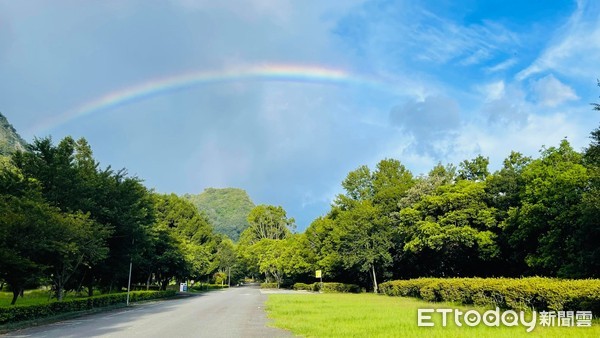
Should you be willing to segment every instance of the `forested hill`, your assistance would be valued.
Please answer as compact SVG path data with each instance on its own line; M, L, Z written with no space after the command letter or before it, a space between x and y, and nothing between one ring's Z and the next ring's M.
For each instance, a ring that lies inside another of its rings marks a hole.
M234 188L227 188L221 189L209 188L198 195L185 194L183 197L189 200L201 211L205 212L211 222L215 228L215 232L226 235L234 241L237 242L242 232L248 227L247 218L248 215L255 205L245 190Z
M9 122L5 116L0 113L0 155L8 155L16 150L25 150L26 143L20 136Z

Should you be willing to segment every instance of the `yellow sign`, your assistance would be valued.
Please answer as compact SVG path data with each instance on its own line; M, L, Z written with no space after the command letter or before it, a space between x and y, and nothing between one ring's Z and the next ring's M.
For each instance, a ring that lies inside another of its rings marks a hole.
M316 278L321 278L322 276L322 271L320 270L316 270Z

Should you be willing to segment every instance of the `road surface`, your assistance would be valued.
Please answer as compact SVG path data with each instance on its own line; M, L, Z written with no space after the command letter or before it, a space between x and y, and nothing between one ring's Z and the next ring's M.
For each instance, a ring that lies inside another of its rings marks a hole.
M42 326L11 332L5 336L12 337L165 337L169 338L188 337L293 337L288 331L266 327L268 321L264 308L265 295L255 286L246 286L219 291L214 291L178 299L139 304L123 309L95 314Z

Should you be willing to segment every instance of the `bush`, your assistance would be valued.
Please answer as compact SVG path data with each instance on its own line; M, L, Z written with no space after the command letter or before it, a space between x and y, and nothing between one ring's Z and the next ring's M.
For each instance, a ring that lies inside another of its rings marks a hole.
M228 285L214 284L199 284L191 287L190 289L196 291L201 291L214 290L228 288Z
M318 291L319 289L319 283L306 284L304 283L296 283L293 285L293 289L296 290L314 291Z
M600 313L600 280L596 279L582 280L566 280L547 278L534 277L521 279L499 278L424 278L408 280L400 280L382 283L380 287L381 292L391 296L417 297L429 301L438 302L442 301L493 307L498 307L506 309L521 310L533 309L537 310L570 311L587 310L597 314Z
M0 324L4 324L9 323L27 320L32 320L56 315L71 312L83 311L125 303L127 298L127 293L112 294L95 296L89 298L58 301L45 304L41 304L24 306L13 306L0 308ZM148 300L175 296L175 291L136 291L130 293L130 302Z
M260 286L261 289L276 289L278 288L278 284L276 283L261 283Z
M323 283L319 290L325 293L359 293L361 292L361 288L357 285L353 284L335 283ZM317 284L321 284L321 283L314 283Z

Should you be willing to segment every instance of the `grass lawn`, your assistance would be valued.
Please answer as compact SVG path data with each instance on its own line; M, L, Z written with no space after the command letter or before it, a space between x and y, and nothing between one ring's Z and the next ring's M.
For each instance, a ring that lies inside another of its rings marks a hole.
M19 297L16 302L16 306L22 306L38 304L46 304L57 300L49 297L49 291L37 290L28 290L24 292L24 297ZM6 292L2 291L4 292L0 292L0 307L9 307L13 296L12 292ZM65 299L72 299L77 298L72 293L68 293L65 297Z
M530 333L526 332L526 326L508 327L487 327L482 324L475 327L456 327L452 316L447 327L441 327L441 313L433 314L435 327L417 327L417 308L457 308L462 310L477 309L481 314L487 309L459 306L447 303L430 303L414 299L371 294L270 294L266 306L269 318L273 319L273 326L289 330L295 334L307 337L562 337L600 337L600 321L594 320L591 327L541 327L538 320L536 328Z

